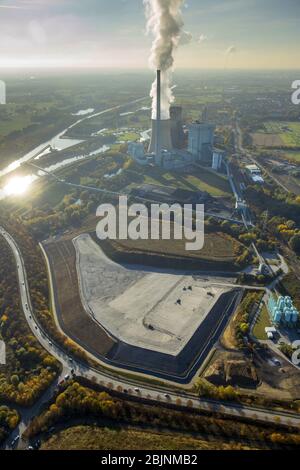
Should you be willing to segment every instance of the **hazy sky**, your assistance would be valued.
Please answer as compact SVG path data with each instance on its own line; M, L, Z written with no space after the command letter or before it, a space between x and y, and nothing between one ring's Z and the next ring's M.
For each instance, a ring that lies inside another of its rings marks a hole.
M0 67L17 66L87 66L136 68L147 67L151 39L146 37L143 0L0 0ZM300 0L187 0L184 10L185 30L193 35L191 42L178 50L176 56L176 68L224 68L226 52L230 47L232 52L227 59L229 68L300 68Z

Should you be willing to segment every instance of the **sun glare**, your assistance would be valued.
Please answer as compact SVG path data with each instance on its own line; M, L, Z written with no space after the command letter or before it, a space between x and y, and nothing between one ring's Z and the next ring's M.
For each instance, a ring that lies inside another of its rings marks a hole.
M32 178L31 176L27 176L25 177L17 177L13 178L8 182L4 188L4 192L7 196L11 196L15 195L18 196L24 194L28 189L32 182Z

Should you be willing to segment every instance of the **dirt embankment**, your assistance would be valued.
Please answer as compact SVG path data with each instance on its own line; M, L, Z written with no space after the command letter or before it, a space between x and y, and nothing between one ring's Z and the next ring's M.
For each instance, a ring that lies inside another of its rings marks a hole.
M198 259L186 256L178 256L167 254L141 251L136 249L126 249L121 245L114 241L101 241L93 234L91 234L94 240L99 244L107 257L120 264L147 265L152 267L178 270L183 271L201 271L205 270L215 272L238 272L240 268L231 261L222 261Z

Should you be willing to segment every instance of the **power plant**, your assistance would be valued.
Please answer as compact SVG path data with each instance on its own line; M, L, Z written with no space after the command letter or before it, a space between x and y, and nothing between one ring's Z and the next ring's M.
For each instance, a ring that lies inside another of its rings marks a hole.
M225 152L214 148L215 125L206 122L207 113L203 112L202 121L197 121L189 125L186 132L184 131L183 120L183 110L181 106L170 106L169 113L167 113L165 108L162 114L162 87L166 84L162 83L162 74L160 70L156 71L156 90L154 94L153 108L154 112L152 117L151 128L152 129L150 142L147 153L140 142L131 142L128 147L128 152L139 164L146 165L151 164L168 169L177 169L184 168L197 163L207 166L211 166L214 171L220 171L225 157ZM169 118L163 120L161 115L165 116L169 114Z
M170 119L164 120L161 119L161 71L157 69L157 77L156 81L157 85L156 110L156 119L152 119L152 132L151 139L149 147L149 153L155 154L155 161L156 165L161 166L162 164L162 150L172 150L171 133L171 124Z

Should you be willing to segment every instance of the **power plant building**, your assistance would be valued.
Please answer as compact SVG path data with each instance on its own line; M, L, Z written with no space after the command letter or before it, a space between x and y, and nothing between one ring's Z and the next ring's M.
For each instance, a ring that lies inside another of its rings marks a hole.
M152 130L150 142L147 155L145 153L141 143L131 143L128 147L128 153L138 162L142 164L152 164L169 169L184 169L195 163L200 162L209 166L213 165L216 171L220 170L225 154L217 151L213 152L215 126L206 122L195 122L189 126L188 148L186 150L186 135L184 131L182 117L182 107L178 106L170 106L170 119L161 119L162 114L161 109L161 71L157 70L157 81L156 114L155 119L152 119Z
M183 130L183 126L182 113L183 112L182 107L178 106L171 106L170 108L171 130L171 135L172 145L174 149L181 149L184 147L185 143L185 135Z
M196 161L201 162L207 162L211 161L213 148L215 126L209 123L205 123L195 122L189 126L188 151L192 154Z
M145 156L145 152L143 143L139 142L130 142L128 145L128 154L135 160L139 160L144 158Z
M212 169L216 171L220 171L222 164L225 159L225 152L222 150L214 149L213 153L212 162Z

